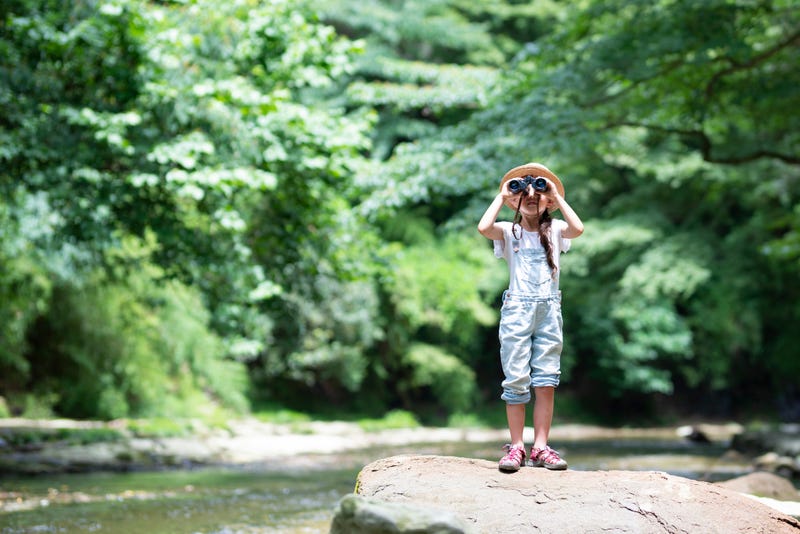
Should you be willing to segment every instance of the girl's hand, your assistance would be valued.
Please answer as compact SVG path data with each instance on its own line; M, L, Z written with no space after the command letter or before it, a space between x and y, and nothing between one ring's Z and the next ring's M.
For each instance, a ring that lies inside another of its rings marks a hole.
M502 185L501 194L502 197L504 201L506 201L516 197L519 193L512 193L509 189L509 184L510 180L508 180Z
M546 180L547 186L546 190L542 192L536 191L544 197L554 201L556 200L556 196L560 193L559 192L556 186L550 179L546 177L541 177Z

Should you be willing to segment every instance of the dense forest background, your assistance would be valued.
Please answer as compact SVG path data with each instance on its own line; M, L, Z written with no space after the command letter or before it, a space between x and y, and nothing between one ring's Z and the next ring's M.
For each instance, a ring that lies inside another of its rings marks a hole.
M584 0L580 1L452 0L5 0L0 12L0 414L102 418L228 414L277 405L321 413L381 414L400 407L430 421L500 410L497 333L498 305L508 272L475 227L506 169L531 160L544 163L563 178L569 201L586 223L586 231L561 262L566 345L557 413L576 417L682 415L800 418L800 50L800 5L788 0Z

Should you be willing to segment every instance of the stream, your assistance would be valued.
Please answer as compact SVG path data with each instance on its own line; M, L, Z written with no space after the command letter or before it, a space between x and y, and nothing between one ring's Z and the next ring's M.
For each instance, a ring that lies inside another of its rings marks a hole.
M81 532L114 533L327 533L336 503L342 496L353 491L356 477L361 467L372 461L396 454L437 454L497 460L501 454L499 443L452 443L387 447L307 458L300 467L272 462L232 466L148 472L68 474L53 476L0 478L0 534ZM728 455L724 444L696 444L680 439L638 439L560 441L554 444L575 470L655 470L694 479L714 482L746 474L752 468L746 460Z

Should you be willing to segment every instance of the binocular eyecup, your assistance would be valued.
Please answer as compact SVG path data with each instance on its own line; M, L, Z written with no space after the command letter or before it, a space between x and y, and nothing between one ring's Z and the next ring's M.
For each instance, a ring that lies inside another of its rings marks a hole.
M515 178L508 181L508 190L513 194L517 194L526 191L529 185L533 187L534 191L543 192L547 190L548 186L546 179L540 176L535 176L527 175L521 178Z

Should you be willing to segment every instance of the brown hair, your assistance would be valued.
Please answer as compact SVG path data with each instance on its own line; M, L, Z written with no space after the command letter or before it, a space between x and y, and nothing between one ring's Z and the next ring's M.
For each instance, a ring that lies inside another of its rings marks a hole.
M551 240L551 229L552 219L548 210L544 210L539 219L539 225L538 229L540 242L546 253L546 259L551 271L551 276L555 281L557 274L557 268L553 256L553 246Z

